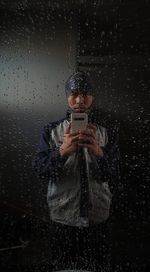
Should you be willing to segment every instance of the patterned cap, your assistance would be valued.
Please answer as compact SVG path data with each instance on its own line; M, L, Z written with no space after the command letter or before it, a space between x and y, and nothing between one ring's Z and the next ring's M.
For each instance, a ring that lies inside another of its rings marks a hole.
M77 72L75 73L69 77L65 85L65 90L67 95L69 95L75 91L80 91L78 92L84 93L88 95L93 95L93 87L89 77L85 72Z

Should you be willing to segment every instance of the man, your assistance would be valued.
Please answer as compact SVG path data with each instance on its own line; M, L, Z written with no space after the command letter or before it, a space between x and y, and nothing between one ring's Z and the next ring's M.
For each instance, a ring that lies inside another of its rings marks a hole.
M33 163L34 170L41 179L46 179L49 181L47 197L51 220L55 230L54 239L53 253L56 248L55 254L63 256L63 251L65 257L62 261L61 265L65 263L64 267L55 267L61 269L67 268L68 259L71 257L76 261L77 268L91 269L93 271L100 271L101 267L107 268L106 260L108 247L107 242L107 223L109 216L112 197L112 193L110 189L119 179L120 174L119 163L119 151L117 134L115 128L107 129L100 125L96 115L92 107L94 97L93 88L89 76L85 73L81 72L77 72L67 79L65 88L69 109L66 117L56 122L50 123L44 127L42 131L39 149L34 158ZM88 114L88 125L86 130L81 130L75 133L71 133L71 123L70 116L72 112L84 112Z

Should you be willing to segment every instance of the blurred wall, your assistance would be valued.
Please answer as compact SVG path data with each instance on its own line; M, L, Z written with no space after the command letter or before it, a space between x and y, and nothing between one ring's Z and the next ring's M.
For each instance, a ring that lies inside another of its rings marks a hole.
M35 10L17 11L1 11L0 23L0 111L1 162L1 198L5 200L8 206L12 204L17 206L22 204L22 207L40 206L41 198L46 201L45 195L40 194L41 187L32 172L31 165L31 160L39 142L40 132L41 128L49 121L55 120L65 115L66 107L66 99L64 89L64 84L69 75L75 70L76 64L76 39L75 22L62 13L53 11L45 12Z

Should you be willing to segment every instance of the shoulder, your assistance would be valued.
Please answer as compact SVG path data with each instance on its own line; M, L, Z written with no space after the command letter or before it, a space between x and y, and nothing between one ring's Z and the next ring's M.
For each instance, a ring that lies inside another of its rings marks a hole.
M50 122L44 125L42 129L42 132L49 133L47 134L51 133L51 131L61 124L67 119L65 118L61 118L63 119L60 119L56 121Z
M55 128L61 124L66 120L66 118L62 118L56 121L50 122L44 125L44 127L47 131L48 130L50 129L50 130Z

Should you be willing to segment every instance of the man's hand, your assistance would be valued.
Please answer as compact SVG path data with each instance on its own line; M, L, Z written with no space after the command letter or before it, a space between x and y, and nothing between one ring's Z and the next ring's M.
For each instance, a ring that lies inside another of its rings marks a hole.
M79 141L78 146L87 147L89 152L90 153L94 154L97 157L103 157L103 152L101 148L98 144L96 138L96 126L95 126L92 124L88 124L87 130L81 130L79 133Z
M94 154L97 157L103 157L103 152L101 148L98 144L96 138L96 126L93 125L88 123L87 130L82 130L78 132L74 133L71 133L70 130L71 126L65 130L63 143L60 147L60 153L62 157L68 155L68 156L77 151L79 147L87 147L89 152L90 153Z
M70 132L71 126L70 124L69 126L65 131L64 135L64 139L63 143L60 147L60 153L62 157L66 156L67 155L69 156L70 155L76 151L77 151L78 147L79 137L79 132L75 133L72 133Z

